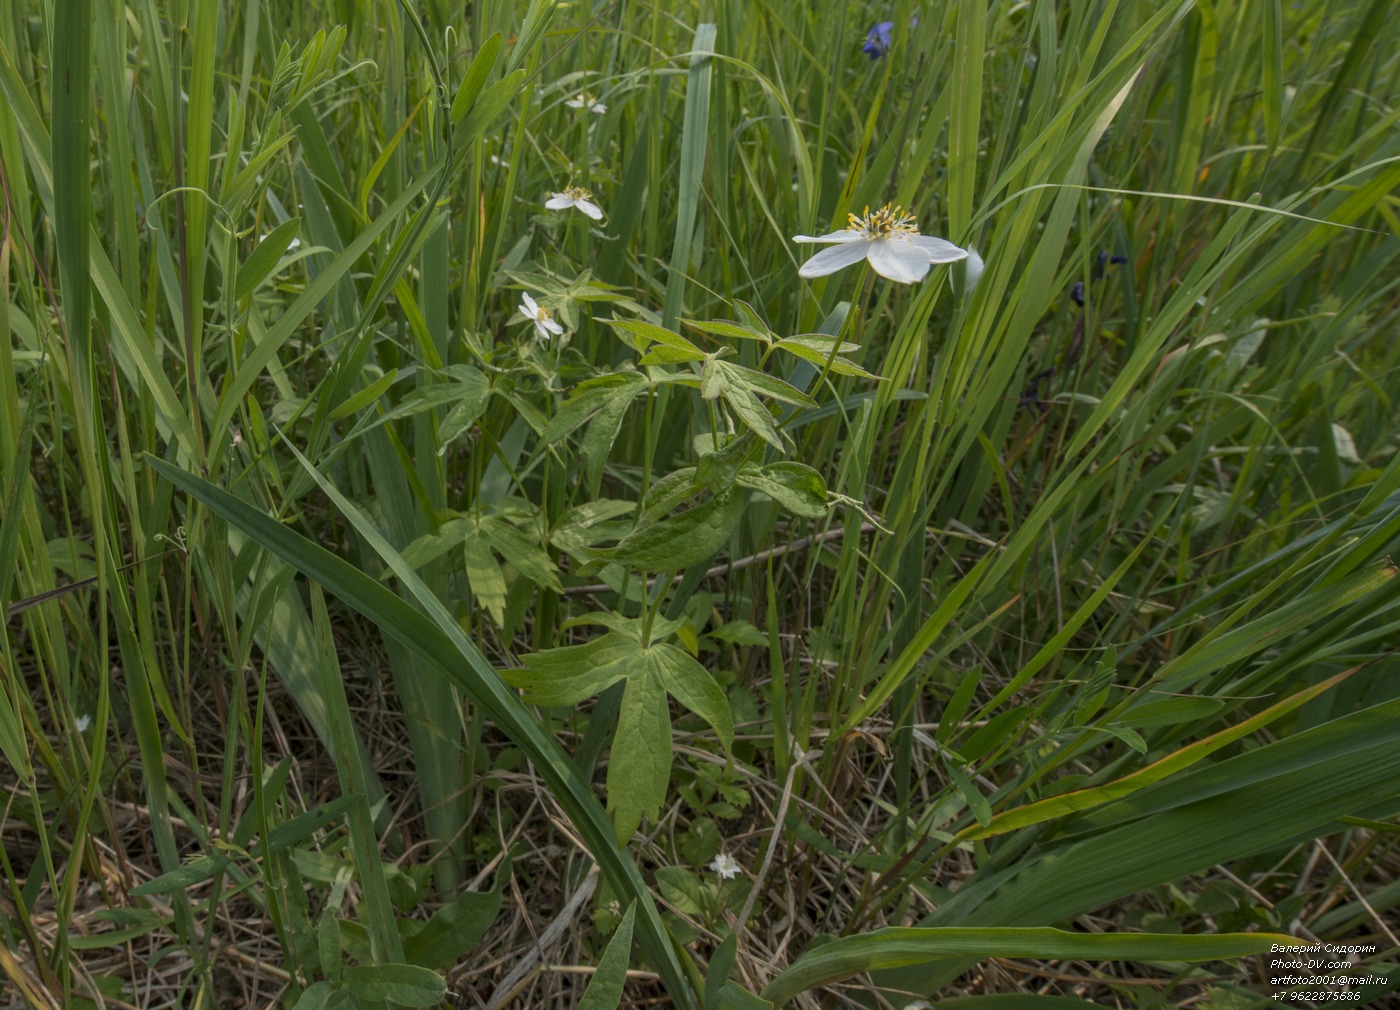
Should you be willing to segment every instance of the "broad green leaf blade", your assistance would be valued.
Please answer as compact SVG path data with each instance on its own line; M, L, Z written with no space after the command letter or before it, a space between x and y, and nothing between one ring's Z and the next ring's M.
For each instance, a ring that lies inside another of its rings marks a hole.
M450 110L450 121L454 125L462 120L472 108L495 66L502 44L502 34L497 30L482 45L472 60L454 97Z
M680 334L669 328L656 325L642 320L609 319L600 321L632 339L628 341L639 351L649 343L661 344L688 355L684 360L701 360L706 356L701 349Z
M501 671L510 684L524 689L526 702L547 706L570 706L601 692L618 681L626 678L640 658L641 646L634 638L615 632L611 632L588 643L534 652L523 657L524 669Z
M740 471L736 479L739 485L765 494L790 513L807 519L824 519L829 513L826 483L818 472L805 464L788 461L779 461L760 467L747 467Z
M470 143L487 130L519 94L526 78L525 70L514 70L482 92L466 117L456 128L454 140L459 149L466 149Z
M500 913L502 891L509 873L508 860L497 874L494 888L485 892L464 892L451 902L436 911L422 929L404 942L404 956L409 963L432 969L443 969L453 965L474 946Z
M676 515L640 526L614 547L593 551L597 556L652 571L677 571L710 558L727 542L742 515L744 507L743 496L732 491Z
M1268 952L1271 945L1299 942L1286 935L1262 933L1238 933L1211 935L1154 934L1086 934L1041 927L1015 928L907 928L893 927L855 936L840 937L803 956L772 980L760 995L779 1007L801 992L864 972L922 964L947 958L1014 958L1147 961L1160 960L1195 962L1236 958Z
M279 225L261 240L238 269L235 299L241 301L259 287L272 273L297 235L300 227L300 218L293 217Z
M616 1010L621 1000L629 961L636 907L635 902L630 904L607 947L578 1005L578 1010Z
M711 673L688 653L672 644L662 643L651 646L647 651L647 658L656 681L686 708L702 718L714 728L726 750L733 750L733 719L729 703L722 689Z
M390 1002L400 1006L419 1008L438 1006L447 993L445 981L434 971L414 965L399 963L373 965L357 965L347 968L345 974L346 987L360 1000L366 1002Z
M617 839L621 844L637 830L644 815L656 819L664 802L672 765L671 725L665 688L650 669L645 668L627 680L608 765L607 786L607 805L614 818Z
M624 371L596 377L579 384L550 420L540 437L543 444L550 444L566 436L592 418L603 408L619 399L628 402L646 385L646 375L636 371Z

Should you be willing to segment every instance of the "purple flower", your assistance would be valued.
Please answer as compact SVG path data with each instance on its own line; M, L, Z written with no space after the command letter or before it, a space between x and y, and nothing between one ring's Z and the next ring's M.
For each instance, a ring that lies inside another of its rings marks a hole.
M865 53L873 60L881 57L891 48L893 21L883 21L876 24L870 31L862 48Z

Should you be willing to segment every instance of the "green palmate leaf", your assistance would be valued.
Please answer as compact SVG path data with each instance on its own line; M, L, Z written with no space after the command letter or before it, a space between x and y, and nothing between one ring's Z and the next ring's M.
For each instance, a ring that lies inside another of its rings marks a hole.
M1271 945L1298 942L1287 936L1263 933L1204 935L1156 934L1082 934L1047 928L897 928L835 939L802 956L770 982L760 995L779 1007L801 992L864 972L918 965L949 958L1025 957L1042 959L1207 961L1236 958L1268 952Z
M616 1010L621 1000L629 961L636 907L635 902L630 904L606 949L578 1005L578 1010Z
M744 503L742 495L731 491L675 515L641 525L614 547L592 551L597 557L652 571L677 571L709 559L726 543L742 516Z
M806 464L782 461L759 467L746 467L737 474L736 481L739 485L765 494L791 513L804 518L819 519L826 517L829 511L827 489L824 480L818 472Z
M407 1007L436 1007L446 996L446 983L436 972L416 965L392 964L358 965L347 968L345 974L346 987L360 1000L368 1002L388 1002Z
M711 674L682 649L668 643L644 644L635 634L614 630L590 643L538 652L523 657L524 668L503 673L509 683L524 689L525 701L548 706L572 706L622 681L626 682L607 776L608 808L613 814L619 840L630 837L646 815L657 817L669 783L672 749L668 694L711 725L727 750L733 745L733 722L726 696Z
M489 515L482 518L480 525L481 533L498 553L522 575L541 588L562 592L562 587L556 567L536 537L527 534L501 515Z
M432 969L447 968L455 963L480 940L500 912L503 887L509 876L509 863L507 859L496 873L495 887L486 892L464 892L450 903L435 912L424 927L404 942L405 960L422 967Z
M239 268L235 290L235 298L240 301L254 291L270 276L299 232L300 218L291 218L278 226L261 240Z

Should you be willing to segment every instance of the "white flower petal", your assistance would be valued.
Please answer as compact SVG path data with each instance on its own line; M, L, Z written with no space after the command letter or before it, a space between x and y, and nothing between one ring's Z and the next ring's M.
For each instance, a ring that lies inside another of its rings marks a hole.
M544 318L539 321L543 328L554 334L562 334L564 330L563 326L551 318Z
M856 241L867 241L860 233L849 229L846 229L815 237L802 235L794 236L793 241L797 243L846 243Z
M799 268L799 276L808 279L824 276L864 259L871 244L864 240L856 242L847 241L830 247L819 252Z
M556 193L543 205L548 209L555 210L564 209L573 206L575 202L574 199L562 193Z
M596 114L604 114L607 110L607 106L601 102L594 102L589 110Z
M602 210L595 204L585 199L577 199L573 203L576 209L580 210L594 220L601 220L604 216Z
M906 238L885 238L870 242L867 258L876 272L885 278L901 283L913 283L923 279L930 269L931 264L926 251Z
M969 247L962 271L962 278L954 283L955 293L965 296L970 296L975 289L985 269L985 264L975 248ZM958 272L956 268L949 273L950 282L954 282Z
M940 238L920 235L911 237L907 240L925 251L928 255L931 263L946 263L961 260L968 256L968 252L948 241Z
M538 305L532 297L527 292L522 294L522 310L529 318L534 319L538 317Z
M580 98L574 98L564 101L566 106L571 108L580 109L584 107L584 101Z

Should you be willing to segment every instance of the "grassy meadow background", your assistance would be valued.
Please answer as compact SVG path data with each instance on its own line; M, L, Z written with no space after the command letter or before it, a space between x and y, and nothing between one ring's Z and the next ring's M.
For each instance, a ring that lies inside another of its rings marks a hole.
M38 1008L611 1007L931 1007L965 1010L1317 1006L1269 979L1272 943L1356 946L1348 1005L1393 1006L1400 979L1400 581L1390 559L1399 533L1400 45L1390 0L504 2L52 0L6 4L0 16L1 301L0 380L0 1005ZM889 202L974 255L902 285L859 263L814 281L797 275L813 247L793 243ZM603 216L545 202L583 188ZM521 312L527 294L561 334Z

